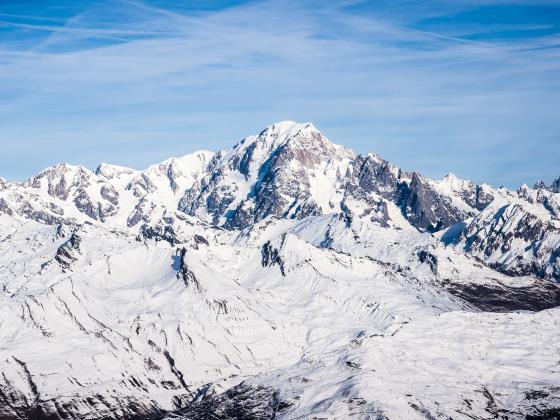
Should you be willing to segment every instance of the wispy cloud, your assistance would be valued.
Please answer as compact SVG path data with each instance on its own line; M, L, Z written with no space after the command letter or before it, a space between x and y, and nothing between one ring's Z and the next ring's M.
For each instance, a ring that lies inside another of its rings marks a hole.
M376 151L410 169L418 169L430 176L439 176L450 170L475 180L510 185L560 175L560 168L551 156L560 155L560 125L556 110L560 108L560 83L555 76L560 69L559 30L549 23L496 23L461 21L445 26L445 16L452 17L489 3L472 1L382 2L338 1L326 2L278 0L243 3L212 10L169 9L153 3L133 1L95 3L61 22L1 17L13 30L39 34L34 42L26 41L26 48L8 43L0 51L0 119L3 123L1 168L5 175L21 178L56 160L68 160L94 166L98 160L141 166L168 155L186 153L198 148L222 149L231 145L238 137L259 130L263 125L282 119L313 120L328 136L361 152ZM523 36L503 37L501 31L523 31ZM423 24L428 19L442 19L436 26ZM497 35L480 39L473 36L481 33ZM14 164L18 157L27 162Z

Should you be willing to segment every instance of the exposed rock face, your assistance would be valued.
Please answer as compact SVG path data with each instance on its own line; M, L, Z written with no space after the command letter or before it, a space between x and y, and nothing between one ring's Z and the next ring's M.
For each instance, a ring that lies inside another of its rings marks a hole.
M179 243L179 240L172 226L168 225L162 225L154 227L147 225L143 225L140 234L138 238L159 241L165 241L173 246Z
M460 284L444 284L447 290L451 293L471 303L483 311L504 312L520 310L539 311L560 306L560 286L544 280L540 280L526 287L509 287L498 282L492 285Z
M186 261L187 249L183 247L179 250L177 254L179 262L178 272L177 277L181 279L187 287L192 287L198 292L204 291L201 285L193 271L189 269L188 265Z
M464 219L466 215L462 212L453 206L449 198L442 196L423 182L417 173L413 173L410 184L401 184L400 188L398 201L404 214L411 223L419 229L434 232L455 224Z
M13 211L10 207L7 202L4 198L0 198L0 213L9 215L13 215Z
M115 206L118 206L118 201L119 195L118 193L113 186L109 185L103 185L101 188L100 193L103 198Z
M518 195L530 203L538 203L543 205L550 213L553 219L560 220L560 194L559 196L560 189L558 185L560 178L550 186L546 186L542 181L536 184L534 190L530 190L525 186L518 190Z
M193 238L196 245L196 246L200 245L204 245L209 246L209 243L207 239L203 236L196 234L195 234Z
M560 177L558 178L552 182L550 186L547 186L544 181L540 181L536 183L535 182L534 189L544 189L554 193L560 193Z
M95 174L82 167L62 164L46 170L24 183L22 186L39 190L39 194L44 191L51 197L60 201L50 202L43 202L43 207L56 214L62 215L64 211L61 207L61 202L72 201L75 209L91 219L103 221L107 218L116 214L118 210L118 193L113 186Z
M356 185L364 191L370 193L374 192L386 199L393 200L397 198L397 194L399 183L410 179L410 174L406 173L402 173L399 169L393 166L387 161L376 155L367 155L366 157L358 156L353 163L353 174L355 174ZM354 189L351 185L350 192Z
M550 188L552 192L556 193L560 193L560 177L553 181L553 182Z
M189 214L201 217L215 224L224 224L229 228L244 228L269 216L300 218L310 215L317 215L340 208L336 200L328 201L331 196L341 195L343 180L340 174L344 174L354 156L352 152L330 142L310 124L298 124L286 122L269 127L257 136L246 138L226 154L213 161L210 165L210 174L188 192L180 203L179 208Z
M383 222L387 221L388 215L383 200L393 202L400 207L412 225L422 230L434 231L451 225L464 218L465 213L454 206L448 198L440 194L417 173L411 174L402 171L376 155L357 156L348 150L332 144L310 124L281 123L269 127L257 136L247 138L236 146L232 151L213 161L209 167L210 174L187 192L179 204L180 209L191 215L202 217L215 224L222 224L231 229L244 228L269 216L288 218L299 218L339 211L349 211L348 200L358 201L367 213ZM474 192L468 198L476 207L483 208L492 198L476 186L472 185Z
M474 209L481 211L489 205L494 199L493 195L485 191L483 187L469 182L469 188L462 191L461 194L461 198L470 206Z
M45 419L54 419L58 420L74 418L86 418L96 420L100 419L115 420L124 418L148 420L160 418L166 413L156 402L144 397L140 399L130 398L125 398L117 396L94 394L86 396L69 396L54 400L42 397L34 378L26 363L13 356L8 364L15 368L10 371L4 367L4 373L0 378L0 418L10 420Z
M437 257L433 254L429 252L426 250L422 250L417 253L418 258L421 263L425 263L429 266L431 271L435 274L437 274L437 268L438 264Z
M261 253L261 263L263 267L269 267L273 265L278 265L282 274L285 275L284 263L280 255L280 251L272 245L269 241L262 246Z
M55 260L59 263L61 267L65 270L69 269L74 261L78 258L80 254L80 249L81 239L76 233L72 233L69 239L62 245L58 249L55 256Z
M207 396L201 401L194 403L187 409L174 414L184 420L198 420L211 418L230 419L245 419L250 420L273 419L286 414L295 402L281 399L279 392L270 387L261 386L252 386L248 384L242 383L218 395Z
M457 240L460 245L464 247L465 251L476 255L498 270L512 276L532 275L542 278L560 281L560 229L551 221L545 221L525 210L518 204L508 204L496 209L489 209L476 216L462 231L461 235Z
M142 198L134 208L130 214L127 219L127 227L131 228L132 227L137 226L141 222L148 223L151 221L151 217L157 206L156 204L146 199Z

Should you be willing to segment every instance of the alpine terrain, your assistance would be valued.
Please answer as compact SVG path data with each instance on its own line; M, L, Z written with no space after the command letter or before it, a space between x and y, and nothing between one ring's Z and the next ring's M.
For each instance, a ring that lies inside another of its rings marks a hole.
M142 171L103 163L94 171L64 163L47 169L22 183L0 181L0 419L497 419L560 419L560 178L550 184L542 182L513 191L459 179L450 174L439 181L399 168L375 154L361 155L331 142L310 123L280 122L240 141L230 150L219 152L202 151L158 163Z

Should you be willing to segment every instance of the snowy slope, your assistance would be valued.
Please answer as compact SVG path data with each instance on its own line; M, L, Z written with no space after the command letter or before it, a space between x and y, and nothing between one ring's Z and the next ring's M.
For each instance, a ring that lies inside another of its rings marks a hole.
M93 172L84 167L62 164L47 169L21 184L3 182L0 186L0 212L50 224L63 222L70 223L97 222L116 227L132 227L140 223L161 218L168 211L174 211L181 197L205 172L214 152L201 151L178 158L172 158L141 171L137 171L129 168L103 163Z
M558 214L560 194L550 192L542 188L532 190L524 186L516 192L501 189L494 192L495 199L484 209L473 217L462 222L457 226L452 227L441 236L443 240L476 256L491 266L511 276L532 275L551 280L560 281L560 221Z
M305 418L553 418L560 414L560 398L557 331L560 324L560 248L559 193L554 183L512 191L477 185L451 175L436 181L399 169L376 154L362 156L330 142L310 123L281 122L243 140L229 151L214 153L204 151L158 163L142 171L103 163L93 172L83 167L60 164L22 183L0 183L0 418L106 419Z

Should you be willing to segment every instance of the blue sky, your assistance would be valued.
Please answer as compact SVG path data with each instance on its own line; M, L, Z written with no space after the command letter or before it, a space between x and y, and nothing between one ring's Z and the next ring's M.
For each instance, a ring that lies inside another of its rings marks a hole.
M361 153L376 152L400 166L436 178L451 171L464 178L512 187L542 179L549 182L560 174L560 1L442 0L217 1L139 0L1 0L0 9L0 176L19 181L60 160L93 168L102 161L140 168L168 157L203 149L218 150L228 148L245 135L258 132L265 126L279 120L311 121L336 143L343 144Z

